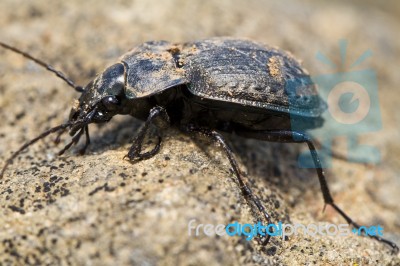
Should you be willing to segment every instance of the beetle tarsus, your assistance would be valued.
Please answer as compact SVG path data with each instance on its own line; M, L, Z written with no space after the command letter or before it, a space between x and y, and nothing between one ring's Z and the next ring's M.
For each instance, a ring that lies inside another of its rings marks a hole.
M127 155L124 156L124 158L128 158L131 161L138 161L148 159L152 157L158 153L161 146L162 138L158 135L158 141L156 145L152 150L148 152L142 153L142 146L145 138L148 132L150 125L154 125L158 128L165 128L169 126L170 122L169 117L166 111L163 107L157 106L151 109L148 117L144 125L139 132L132 145Z
M361 226L355 222L343 211L334 203L329 203L346 221L347 223L351 225L358 230ZM368 236L376 240L386 244L390 246L391 247L394 254L397 254L399 251L399 247L393 242L381 237L377 235L369 235L368 233Z
M156 145L151 151L147 152L141 153L141 142L140 147L135 144L133 144L130 150L127 155L124 156L124 160L126 158L128 158L129 161L135 161L146 160L152 157L158 153L160 149L161 145L162 139L159 135L158 137L158 141Z

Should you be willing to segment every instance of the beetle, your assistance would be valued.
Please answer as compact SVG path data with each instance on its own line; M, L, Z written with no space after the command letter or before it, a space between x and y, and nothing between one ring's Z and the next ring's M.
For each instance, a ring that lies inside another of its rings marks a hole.
M0 42L2 47L23 55L54 73L77 91L82 94L72 107L68 122L45 131L39 136L26 143L7 160L0 174L2 178L8 165L25 149L40 139L58 131L58 137L68 129L72 140L59 153L60 155L77 143L84 134L87 141L80 152L84 153L90 141L88 124L107 122L116 114L129 115L145 121L126 156L131 161L147 159L155 155L160 150L162 139L159 133L157 145L148 152L143 152L143 142L152 124L160 131L170 126L176 126L184 132L191 134L199 133L220 145L227 155L241 191L251 207L256 209L269 224L272 220L258 197L252 191L239 167L231 149L220 132L234 133L240 136L273 142L306 143L311 153L319 181L325 204L333 207L349 224L358 229L360 226L335 204L328 187L318 154L310 137L305 132L291 131L291 121L301 122L305 130L323 126L322 114L328 106L318 95L316 88L307 72L293 56L285 51L246 39L220 38L212 38L199 41L183 43L172 43L165 41L146 42L123 55L118 62L108 67L84 87L77 86L61 72L31 55L4 43ZM370 236L389 245L398 253L398 248L395 243L377 236ZM265 242L269 241L269 233Z

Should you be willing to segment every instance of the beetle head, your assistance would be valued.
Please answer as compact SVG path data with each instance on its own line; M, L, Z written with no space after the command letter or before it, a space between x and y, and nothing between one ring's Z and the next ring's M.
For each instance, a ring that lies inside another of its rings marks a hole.
M125 69L123 63L117 63L107 68L104 72L100 74L86 86L80 98L76 101L71 110L69 120L72 124L70 131L70 135L73 136L79 130L91 123L100 123L109 121L114 115L121 113L123 108L125 80Z

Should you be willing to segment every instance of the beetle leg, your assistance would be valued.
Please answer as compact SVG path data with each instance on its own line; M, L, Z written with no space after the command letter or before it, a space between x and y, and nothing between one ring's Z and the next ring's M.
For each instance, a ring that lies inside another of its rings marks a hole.
M162 138L158 135L158 142L154 148L151 151L143 153L141 152L144 139L148 132L149 127L153 124L158 128L163 128L161 129L167 128L170 124L170 120L168 115L166 111L163 107L157 106L151 109L148 117L144 125L139 132L132 145L128 153L124 158L127 157L130 161L136 160L140 160L147 159L152 157L159 152L161 145Z
M355 222L343 211L335 204L328 187L323 169L322 168L320 160L315 147L309 135L305 133L296 131L283 130L267 131L255 131L237 130L236 133L241 136L251 138L263 140L272 142L293 143L305 143L308 145L318 176L319 181L325 204L324 208L325 210L326 205L330 205L345 219L347 223L358 229L360 228L360 225ZM392 247L393 251L397 253L399 250L398 246L394 243L379 236L369 235L368 236L386 244Z
M84 146L79 150L79 154L82 155L84 155L88 146L89 146L91 141L90 140L89 129L87 124L84 129L85 133L86 141Z
M84 129L82 128L63 149L58 152L59 157L60 156L64 154L72 145L76 145L79 141L83 133Z
M235 158L232 149L228 145L221 134L216 131L201 127L197 127L193 124L189 124L180 129L188 133L199 133L202 135L212 139L212 140L220 145L225 152L233 169L238 181L239 187L242 193L248 202L252 202L257 208L260 214L264 217L268 224L272 223L271 222L271 218L262 204L260 200L252 191L248 184L243 179L243 175ZM266 238L262 244L265 245L269 242L271 235L267 234Z

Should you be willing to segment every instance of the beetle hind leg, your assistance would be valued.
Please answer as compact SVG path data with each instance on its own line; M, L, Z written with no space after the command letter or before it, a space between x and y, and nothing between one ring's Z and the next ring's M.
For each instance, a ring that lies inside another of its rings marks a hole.
M359 230L360 226L335 204L333 199L330 193L317 151L310 137L306 133L295 131L285 130L263 131L258 131L236 130L235 132L240 136L273 142L292 143L306 143L310 151L315 166L324 200L325 203L324 210L326 205L330 205L345 219L347 223L353 226L355 228ZM399 249L396 244L377 235L368 235L368 236L386 244L390 246L394 252L394 253L398 253Z
M155 147L151 150L147 152L142 152L143 144L145 138L148 133L149 129L151 125L155 125L159 129L163 129L169 127L170 123L169 117L166 111L163 107L157 106L151 109L148 117L145 123L134 140L132 145L127 155L124 156L124 158L128 158L131 161L138 161L148 159L152 157L158 153L161 146L162 138L158 135L158 141Z

